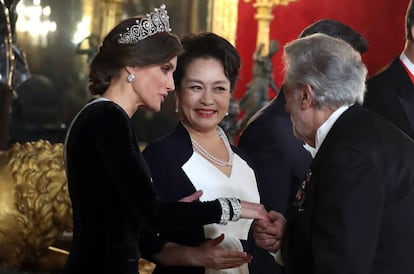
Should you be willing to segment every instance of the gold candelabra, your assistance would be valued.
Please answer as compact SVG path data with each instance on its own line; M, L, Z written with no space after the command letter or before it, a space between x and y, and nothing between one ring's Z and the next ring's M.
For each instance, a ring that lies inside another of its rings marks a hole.
M123 6L126 2L126 0L88 0L84 1L84 5L91 14L93 19L91 27L93 31L93 35L99 38L99 41L103 41L102 40L114 26L122 20L125 13Z
M6 56L8 63L9 61L8 66L9 70L6 84L7 84L12 92L13 89L13 79L15 67L15 56L13 50L13 30L11 29L10 14L9 8L6 5L4 0L0 0L1 5L3 6L5 19L6 31L6 36L5 40L6 44Z
M124 14L123 8L123 4L127 1L123 0L105 0L104 3L105 3L104 10L105 15L103 19L102 39L121 19Z
M255 18L258 22L258 27L256 45L257 49L262 43L263 47L261 53L262 56L267 56L269 52L269 45L270 41L269 39L270 27L270 23L273 18L272 12L273 8L279 5L288 5L289 3L298 0L256 0L252 7L256 7L257 13L255 14ZM251 0L245 0L245 2L251 2Z
M209 1L210 5L209 7L211 31L215 33L220 35L225 38L231 43L235 46L237 23L237 17L238 9L237 11L238 0L222 0L220 1Z

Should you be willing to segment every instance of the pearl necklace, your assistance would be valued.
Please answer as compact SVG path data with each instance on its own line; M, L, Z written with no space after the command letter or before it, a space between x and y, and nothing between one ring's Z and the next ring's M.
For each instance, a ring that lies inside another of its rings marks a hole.
M223 141L227 150L229 156L229 160L228 161L224 161L217 158L211 154L203 147L191 136L190 132L185 124L182 121L182 124L187 130L190 136L191 141L193 146L197 152L211 162L219 166L232 166L233 156L233 152L226 136L224 132L218 125L217 130L217 131L220 137Z

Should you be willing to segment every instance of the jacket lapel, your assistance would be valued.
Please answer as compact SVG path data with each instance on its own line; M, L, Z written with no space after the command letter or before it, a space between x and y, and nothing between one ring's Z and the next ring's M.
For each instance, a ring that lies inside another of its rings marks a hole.
M403 97L399 97L398 99L404 111L407 116L407 119L408 121L412 131L414 132L414 101L412 100L407 100L407 99ZM414 93L414 89L412 92Z
M398 100L406 116L412 132L414 132L414 85L411 80L404 68L399 59L396 59L392 65L397 79L398 91Z

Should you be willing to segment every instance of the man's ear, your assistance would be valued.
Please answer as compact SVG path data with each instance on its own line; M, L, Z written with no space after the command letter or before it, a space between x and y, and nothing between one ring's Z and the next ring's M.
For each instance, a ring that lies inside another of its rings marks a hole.
M312 106L313 105L312 88L310 85L306 84L300 88L301 94L301 105L302 109L306 109Z

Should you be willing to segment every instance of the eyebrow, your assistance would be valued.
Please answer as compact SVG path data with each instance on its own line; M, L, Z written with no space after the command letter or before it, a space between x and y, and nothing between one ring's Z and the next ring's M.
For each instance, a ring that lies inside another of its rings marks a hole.
M189 78L185 81L189 82L204 83L203 81L197 79ZM219 81L214 81L213 84L226 84L230 82L231 81L226 80L228 81L224 80L217 80Z

